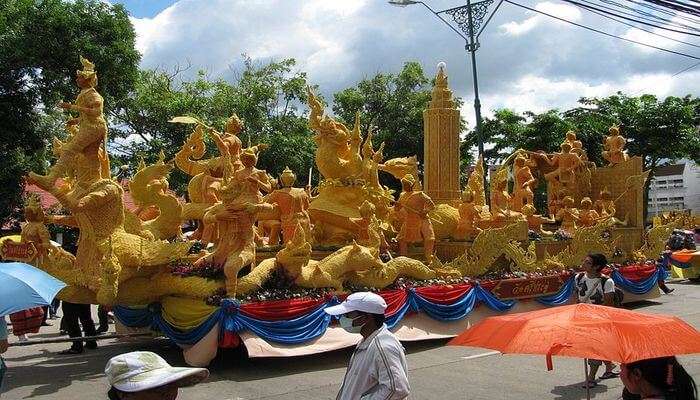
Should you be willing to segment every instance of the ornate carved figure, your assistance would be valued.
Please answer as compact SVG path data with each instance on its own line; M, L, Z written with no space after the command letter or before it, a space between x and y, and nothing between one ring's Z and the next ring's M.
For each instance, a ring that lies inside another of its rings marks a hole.
M409 243L423 242L426 261L430 263L433 258L435 236L432 224L428 214L435 206L431 199L421 190L415 190L416 186L416 181L413 176L408 175L401 180L405 188L398 201L401 223L401 227L397 237L399 244L399 251L401 255L408 255L408 247Z
M600 218L598 212L594 209L592 209L593 203L589 197L584 197L581 201L581 208L578 220L581 226L587 227L592 226L596 224Z
M460 218L453 237L459 240L467 240L472 239L482 230L477 226L480 219L481 207L476 205L473 193L467 188L462 192L462 202L459 204L458 209Z
M105 144L107 136L107 128L103 113L103 98L96 90L97 76L93 63L81 56L80 60L84 69L76 71L76 82L81 90L74 103L63 102L58 105L65 110L78 112L78 117L69 120L67 124L77 126L77 131L60 147L60 156L55 164L50 169L46 176L39 175L33 172L29 172L29 179L45 190L49 191L57 179L65 175L69 170L69 166L76 155L81 154L91 167L100 172L100 177L109 178L109 166L100 162L99 152L101 147Z
M628 158L624 150L626 142L625 138L620 135L619 128L620 127L614 126L609 129L609 136L606 137L603 146L604 150L602 154L604 159L608 161L610 166L625 162Z
M573 197L569 196L565 196L562 203L562 208L558 211L556 215L556 219L561 222L560 229L569 233L572 234L576 231L576 223L579 217L579 211L574 207L575 203Z
M523 205L528 204L533 204L534 195L533 190L536 186L537 182L530 169L533 164L526 158L522 155L518 155L515 160L515 164L513 168L514 183L513 208L516 211L521 211Z
M524 214L528 224L528 229L536 232L544 236L548 236L552 235L552 232L543 229L542 226L543 223L555 223L555 220L536 214L536 208L531 204L525 204L522 209L522 213Z
M278 179L283 188L275 190L265 198L267 202L275 205L280 218L284 244L293 238L297 226L301 226L306 233L306 237L310 238L310 224L308 211L310 199L306 191L301 188L294 188L293 186L296 180L296 175L287 166Z

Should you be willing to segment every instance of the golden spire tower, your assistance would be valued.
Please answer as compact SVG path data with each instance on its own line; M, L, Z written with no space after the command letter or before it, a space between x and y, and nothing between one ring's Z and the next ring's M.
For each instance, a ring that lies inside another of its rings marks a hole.
M424 124L424 191L437 203L449 202L460 198L459 172L460 156L459 148L460 144L459 135L460 112L456 107L452 97L452 92L448 86L444 62L440 62L437 67L438 69L432 94L432 98L427 109L423 112Z

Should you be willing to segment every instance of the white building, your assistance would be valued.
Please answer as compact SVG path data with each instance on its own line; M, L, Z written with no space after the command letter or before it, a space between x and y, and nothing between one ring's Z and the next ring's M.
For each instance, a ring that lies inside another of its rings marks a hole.
M700 169L694 162L687 160L683 160L679 163L658 167L655 175L650 184L648 203L648 216L651 217L659 213L671 210L686 210L690 209L694 213L700 213Z

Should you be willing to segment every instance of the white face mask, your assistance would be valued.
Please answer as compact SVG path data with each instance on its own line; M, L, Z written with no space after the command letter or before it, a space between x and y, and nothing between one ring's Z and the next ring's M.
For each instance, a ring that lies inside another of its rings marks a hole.
M350 333L360 333L362 328L362 325L358 326L353 326L353 323L354 319L344 316L346 315L341 315L339 319L340 326L345 330Z

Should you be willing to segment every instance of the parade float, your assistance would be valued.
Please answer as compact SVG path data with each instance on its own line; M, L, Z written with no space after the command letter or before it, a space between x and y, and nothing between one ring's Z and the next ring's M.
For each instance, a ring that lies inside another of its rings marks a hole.
M323 309L340 301L351 291L373 290L387 300L387 324L403 341L450 337L488 314L562 305L574 298L574 271L587 253L601 252L613 261L631 263L608 271L629 301L658 296L657 283L666 274L655 262L677 220L663 221L645 233L642 206L645 177L640 157L628 157L624 150L625 140L613 126L604 142L606 166L597 166L589 160L574 132L568 132L558 154L517 150L490 175L488 192L485 187L486 166L479 159L464 188L460 187L459 150L460 115L449 88L444 64L439 66L430 103L424 114L424 167L419 166L415 155L384 161L381 144L373 143L372 132L361 132L359 117L351 129L327 114L314 93L309 91L309 125L316 141L315 165L322 178L316 188L295 188L295 173L287 168L276 180L255 165L266 144L244 147L238 136L245 124L234 113L220 131L191 116L174 116L171 122L189 124L193 131L173 160L159 159L154 165L141 164L127 187L138 209L124 208L124 187L112 179L105 144L108 135L94 64L82 58L83 69L77 72L77 83L81 90L75 102L60 105L74 117L67 122L70 135L63 143L55 139L53 150L57 158L45 176L30 172L27 180L57 198L66 215L47 215L39 202L29 199L25 209L26 222L19 241L3 240L1 248L3 258L28 261L68 284L58 297L72 302L110 305L123 326L157 330L182 347L189 364L206 365L221 347L245 346L250 356L287 356L316 353L354 345L358 337L342 330ZM50 243L46 224L61 224L79 228L78 250L74 255ZM175 167L190 175L187 203L168 190L168 175ZM533 205L534 191L541 180L547 185L547 209L538 212ZM380 184L379 173L392 175L403 187L399 194ZM187 239L180 230L186 220L197 220L197 229ZM216 147L217 156L206 159L206 136Z

